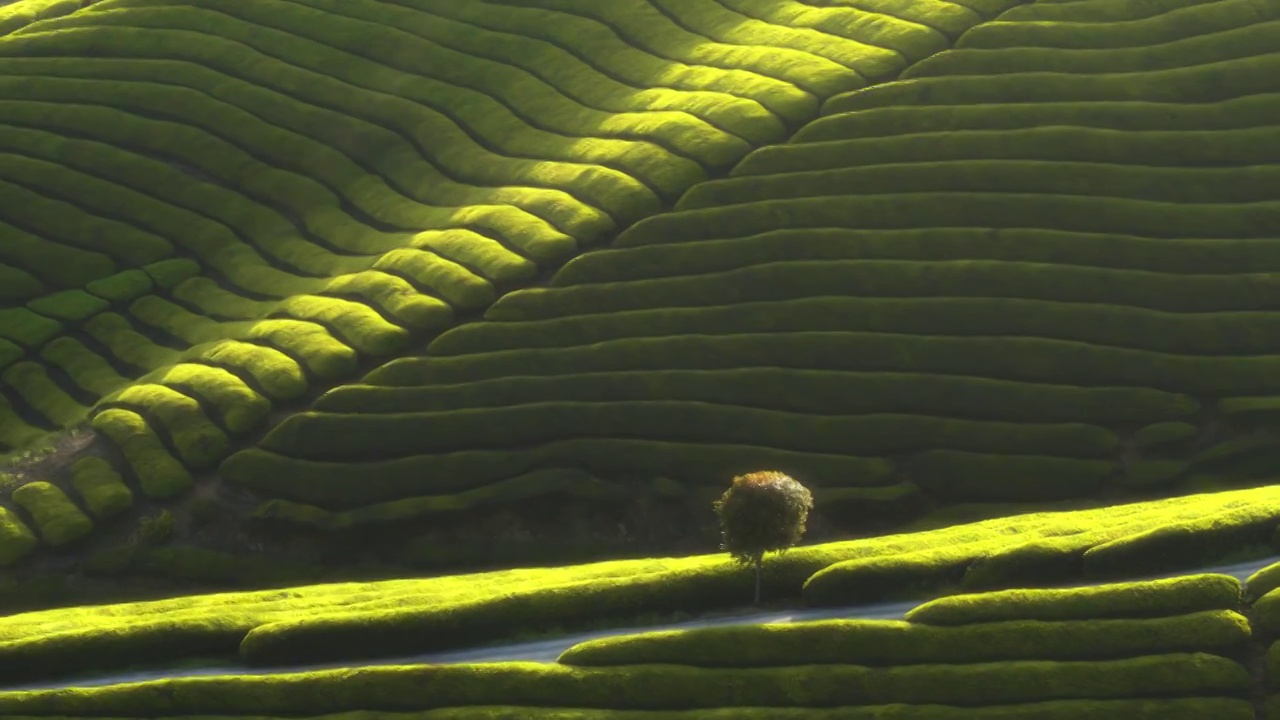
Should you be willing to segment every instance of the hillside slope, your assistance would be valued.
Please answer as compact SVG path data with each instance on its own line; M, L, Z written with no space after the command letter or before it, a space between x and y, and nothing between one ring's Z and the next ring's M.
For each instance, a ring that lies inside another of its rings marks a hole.
M422 356L392 360L354 384L334 389L220 467L226 481L274 498L259 513L292 526L334 529L420 519L452 504L515 504L545 493L605 494L637 478L669 488L716 488L734 473L766 466L786 471L818 489L818 511L851 517L910 516L923 507L961 503L1025 503L1151 496L1265 476L1277 467L1271 423L1280 386L1276 269L1280 267L1280 4L1253 0L1201 3L1040 3L1018 7L964 34L955 47L912 66L900 80L836 95L790 142L753 151L725 178L697 184L671 212L639 221L607 248L573 259L544 286L506 294L478 321L441 334Z
M11 562L37 547L72 545L127 502L103 503L94 493L163 503L181 497L240 443L322 390L481 312L506 291L544 280L559 264L671 205L696 182L723 174L753 148L784 140L834 95L891 78L1018 0L966 0L818 7L790 1L672 2L369 0L104 0L64 17L32 23L0 39L0 303L0 449L35 449L91 418L94 431L119 450L117 476L96 465L54 478L24 472L19 482L55 480L2 503L0 562Z

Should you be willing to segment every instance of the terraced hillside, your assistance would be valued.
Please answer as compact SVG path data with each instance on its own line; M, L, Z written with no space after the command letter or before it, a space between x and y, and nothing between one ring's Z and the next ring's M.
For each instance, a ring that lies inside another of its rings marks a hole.
M30 448L86 421L121 452L116 474L96 465L5 499L0 511L0 563L12 562L37 546L74 543L110 514L93 494L153 500L180 498L237 445L316 393L481 312L509 290L543 281L561 263L673 205L691 185L725 173L752 149L783 141L833 96L891 78L1019 0L811 5L787 0L669 0L494 2L475 0L101 0L64 16L29 4L0 47L0 450Z
M444 505L515 502L551 491L589 494L629 476L680 488L716 487L737 471L776 466L814 487L818 508L854 516L908 516L934 504L1044 502L1175 493L1275 474L1274 412L1280 387L1276 272L1280 263L1280 3L1256 0L1125 2L1084 1L1022 5L962 35L953 49L914 64L896 81L836 94L789 142L752 151L727 177L697 184L667 213L641 220L606 248L571 260L544 286L505 294L477 321L443 333L421 356L398 358L323 397L220 466L226 481L273 498L259 513L294 526L337 528L423 516Z

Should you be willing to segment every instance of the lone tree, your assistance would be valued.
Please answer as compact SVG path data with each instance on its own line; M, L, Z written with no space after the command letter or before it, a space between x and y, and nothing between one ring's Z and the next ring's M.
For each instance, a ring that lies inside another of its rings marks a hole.
M732 487L712 505L718 515L723 539L720 547L741 563L755 566L755 604L760 602L762 560L764 553L774 551L782 552L796 544L805 532L808 514L812 507L812 496L809 490L790 476L778 471L760 471L734 477Z

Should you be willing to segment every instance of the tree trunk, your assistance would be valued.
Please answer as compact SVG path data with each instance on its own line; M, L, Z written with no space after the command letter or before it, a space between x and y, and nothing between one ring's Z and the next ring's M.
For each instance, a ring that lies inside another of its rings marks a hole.
M754 604L758 605L760 603L761 585L762 554L755 557L755 587Z

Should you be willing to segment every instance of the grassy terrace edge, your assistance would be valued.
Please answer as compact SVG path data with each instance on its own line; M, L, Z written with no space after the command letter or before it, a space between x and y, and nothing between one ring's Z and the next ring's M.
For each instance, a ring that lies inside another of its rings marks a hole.
M96 669L107 656L114 665L164 662L193 657L234 657L256 666L393 656L472 645L510 637L518 632L556 626L566 628L647 613L712 611L740 607L751 597L752 574L720 554L603 562L557 568L527 568L431 578L339 583L28 612L0 618L0 675L32 678ZM1150 555L1173 556L1183 569L1252 547L1258 556L1274 552L1276 527L1280 524L1280 486L1075 511L1021 515L934 530L800 547L765 560L764 601L803 600L810 605L850 605L860 601L930 597L977 589L1091 581L1152 574ZM1090 568L1079 560L1094 549L1086 545L1054 551L1054 540L1136 523L1146 528L1134 566ZM991 563L1009 557L1018 558L1002 581L994 582Z

